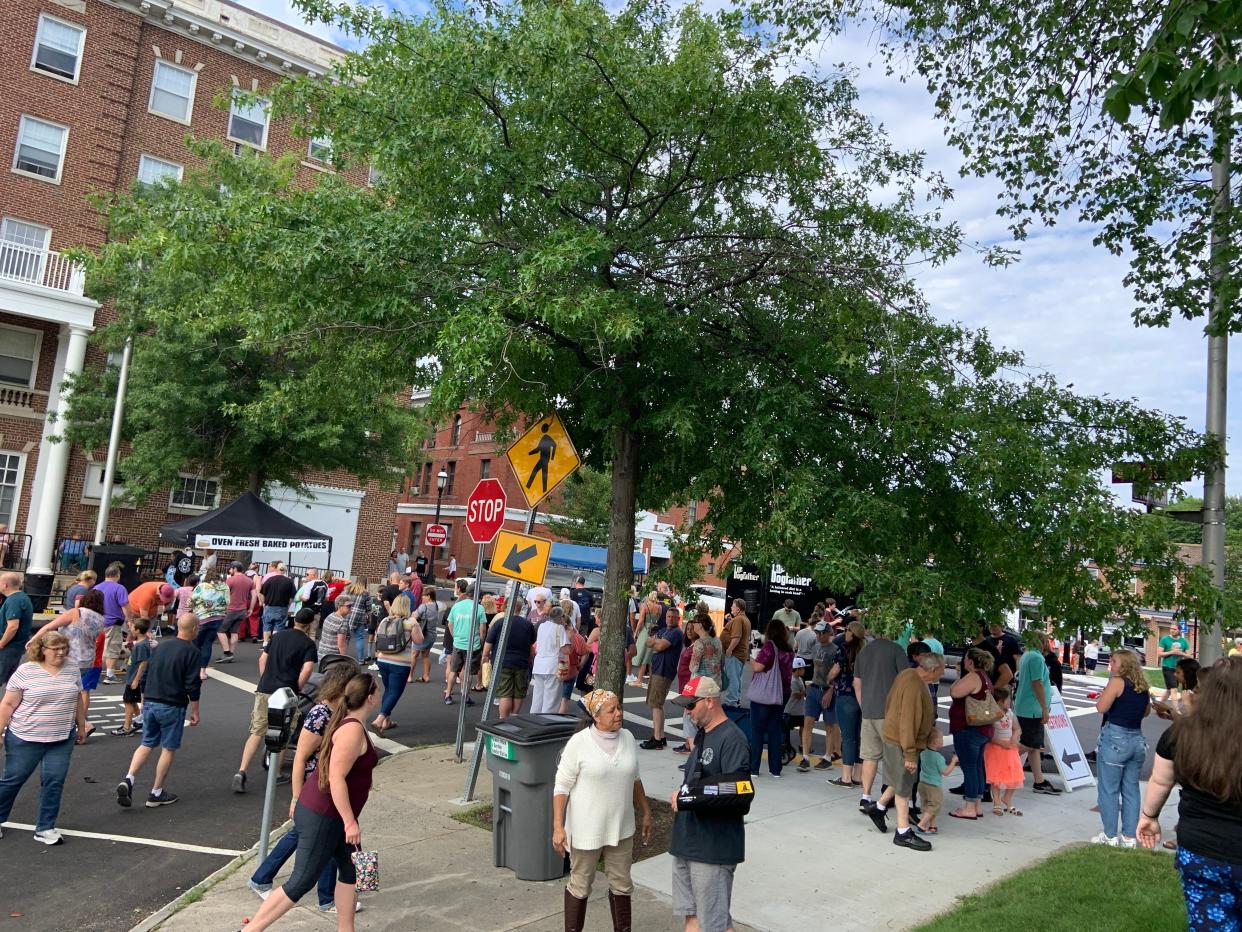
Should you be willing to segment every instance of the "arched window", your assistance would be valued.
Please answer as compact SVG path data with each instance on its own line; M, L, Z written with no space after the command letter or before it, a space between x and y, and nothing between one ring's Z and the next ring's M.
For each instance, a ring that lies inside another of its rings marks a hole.
M451 445L456 446L459 444L460 440L462 419L460 415L456 415L453 421L451 439Z

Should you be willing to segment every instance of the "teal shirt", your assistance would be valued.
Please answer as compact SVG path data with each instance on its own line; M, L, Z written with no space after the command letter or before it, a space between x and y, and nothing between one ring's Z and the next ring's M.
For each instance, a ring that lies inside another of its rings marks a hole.
M1185 651L1189 651L1189 642L1183 637L1173 637L1166 635L1160 639L1159 646L1161 650L1168 650L1176 648ZM1181 657L1176 655L1172 655L1161 658L1161 666L1165 668L1171 669L1175 668Z
M919 780L921 784L931 786L941 786L943 782L943 776L942 772L946 765L945 757L939 750L928 748L921 751L919 755Z
M459 599L450 610L448 617L448 621L452 629L454 649L467 650L469 646L470 632L473 632L474 649L476 656L481 649L481 639L479 633L479 625L486 623L486 615L480 604L469 599ZM473 626L469 624L472 606L475 610L475 622Z
M2 634L11 622L16 622L16 631L4 649L13 653L24 652L31 633L34 612L32 602L24 591L18 590L7 597L0 607L0 634Z
M1045 700L1050 704L1052 696L1051 684L1047 664L1038 650L1027 650L1019 658L1017 675L1019 682L1013 706L1015 715L1026 718L1040 718L1044 711L1032 687L1035 682L1042 682Z

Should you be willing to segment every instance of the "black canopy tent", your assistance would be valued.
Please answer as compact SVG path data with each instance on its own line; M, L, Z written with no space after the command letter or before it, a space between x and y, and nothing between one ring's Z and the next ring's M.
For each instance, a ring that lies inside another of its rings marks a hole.
M202 545L212 549L237 550L286 550L290 552L327 552L326 567L331 564L332 537L313 529L278 511L248 490L233 501L206 513L163 526L158 533L161 543L178 547Z

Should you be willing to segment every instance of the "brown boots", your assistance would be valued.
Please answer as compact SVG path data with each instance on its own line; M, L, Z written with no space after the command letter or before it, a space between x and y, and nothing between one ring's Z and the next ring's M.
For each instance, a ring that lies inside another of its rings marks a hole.
M572 895L566 887L564 894L564 932L583 932L588 903L588 899L580 899Z
M631 896L615 894L610 891L608 896L613 926L613 932L631 932Z
M566 887L564 894L564 932L580 932L584 929L588 900L574 897ZM627 895L618 895L610 891L608 896L613 928L613 932L631 932L631 897Z

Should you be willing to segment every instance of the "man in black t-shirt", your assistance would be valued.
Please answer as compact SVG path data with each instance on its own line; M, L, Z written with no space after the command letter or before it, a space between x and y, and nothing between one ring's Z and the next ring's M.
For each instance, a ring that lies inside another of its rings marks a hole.
M283 565L277 564L274 574L260 584L260 600L262 607L261 621L264 646L268 643L272 633L286 627L288 619L288 613L296 588L292 580L287 576Z
M669 852L673 857L673 888L674 914L687 919L694 916L702 930L723 930L734 927L729 911L735 867L744 860L745 834L743 808L711 808L684 810L678 808L679 792L675 791L670 799L675 815ZM694 677L673 701L687 710L699 731L685 771L687 783L735 774L742 780L749 780L750 750L746 735L724 714L718 684L709 677Z
M980 642L978 646L993 656L993 667L991 678L994 687L1002 687L1013 688L1010 684L1017 672L1019 656L1023 653L1023 648L1019 640L999 622L989 623L989 633Z
M286 686L298 694L309 678L318 658L317 647L306 631L315 617L309 609L301 609L295 617L292 628L276 631L264 646L259 658L260 677L255 696L250 725L250 732L244 747L239 768L232 781L232 788L235 793L245 793L248 767L254 755L263 745L267 727L269 695Z
M499 715L501 719L520 713L522 704L528 693L530 678L530 671L536 635L535 628L528 619L520 614L514 614L510 620L504 655L499 665L493 660L493 676L497 676L496 695L499 701ZM503 621L489 625L482 654L482 662L487 663L496 649L503 626Z

